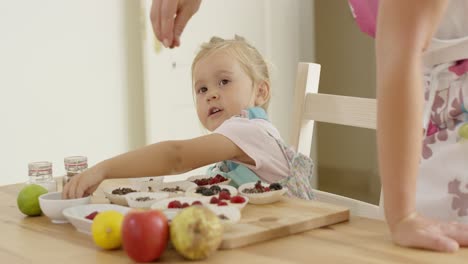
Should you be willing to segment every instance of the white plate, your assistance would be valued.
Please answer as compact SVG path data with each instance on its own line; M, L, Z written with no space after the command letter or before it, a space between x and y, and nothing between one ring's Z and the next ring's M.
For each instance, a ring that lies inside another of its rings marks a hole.
M239 192L240 195L248 197L251 204L267 204L275 202L280 200L285 193L287 192L287 188L284 187L280 190L271 191L262 193L244 193L243 190L245 189L252 188L255 186L256 182L250 182L252 183L247 183L242 185L238 188ZM262 182L262 186L267 187L271 184Z
M103 191L107 199L108 198L109 199L111 203L124 206L128 206L127 200L125 199L125 195L112 194L112 191L119 188L130 188L134 190L138 191L138 188L136 186L130 185L124 185L120 186L110 186L103 188Z
M215 176L201 175L195 175L197 176L192 176L187 179L189 181L194 183L195 184L193 181L197 179L200 179L213 177ZM229 178L227 178L227 180L213 185L228 185L230 183L231 179ZM211 185L202 185L205 187L210 187Z
M217 216L223 215L227 217L229 219L220 219L226 229L230 229L234 224L238 223L241 219L241 214L240 209L234 206L223 206L207 205L207 209L208 208L214 212Z
M195 197L212 197L210 196L205 196L199 193L196 193L196 189L199 187L203 187L210 188L211 186L210 187L202 186L196 186L189 188L186 192L186 196ZM236 188L232 186L228 185L217 185L222 189L228 189L230 192L231 196L233 196L237 195L238 192ZM219 194L214 194L216 195L212 195L212 196L216 196Z
M74 227L79 231L87 234L91 234L91 226L93 221L85 218L88 215L96 211L101 212L110 210L114 210L124 214L128 213L131 209L123 206L111 204L89 204L85 205L82 205L68 208L63 211L63 214Z
M169 197L177 197L184 196L186 191L191 188L195 186L196 186L196 184L192 182L188 181L174 181L176 182L171 182L163 183L160 185L156 186L154 191L157 192L165 192L163 189L166 188L176 188L177 186L181 189L184 191L176 192L166 192L167 193L169 194Z
M216 206L204 205L208 208L215 213L218 217L222 214L223 214L230 219L220 219L224 226L225 230L228 230L232 228L232 226L241 221L241 214L240 210L236 207L232 206L228 206L218 207ZM171 220L181 211L179 210L164 210L163 212L166 216L169 221L173 221Z
M66 217L63 215L63 211L68 208L80 205L89 204L92 197L89 196L81 198L73 199L62 199L62 192L50 192L52 193L47 193L40 195L38 199L40 207L42 211L46 216L50 218L52 222L56 224L60 224L67 223Z
M241 218L240 208L235 206L220 206L208 204L205 197L201 197L202 199L194 197L176 197L172 198L168 198L155 203L151 207L151 209L160 210L165 214L168 220L172 220L182 209L167 209L169 202L176 200L180 201L182 203L186 202L190 204L195 201L201 201L202 205L206 207L212 211L218 216L224 214L229 219L220 219L226 229L229 229L233 225L239 222Z
M133 192L135 193L130 193L124 196L128 204L131 208L150 208L152 204L158 201L169 197L169 193L165 192ZM151 200L141 201L137 201L137 199L143 197L149 197L150 199Z
M155 188L163 183L163 177L143 177L139 178L131 178L130 180L131 184L137 187L139 191L144 192L148 192L155 189Z

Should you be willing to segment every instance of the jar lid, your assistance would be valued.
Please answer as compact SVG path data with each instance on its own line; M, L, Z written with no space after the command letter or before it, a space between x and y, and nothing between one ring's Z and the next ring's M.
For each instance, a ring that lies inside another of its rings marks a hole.
M87 164L87 157L85 156L69 156L64 158L64 163L67 165L78 166Z
M48 174L52 174L52 163L47 161L41 161L37 162L32 162L28 163L28 168L29 172L28 175L31 176L44 175Z

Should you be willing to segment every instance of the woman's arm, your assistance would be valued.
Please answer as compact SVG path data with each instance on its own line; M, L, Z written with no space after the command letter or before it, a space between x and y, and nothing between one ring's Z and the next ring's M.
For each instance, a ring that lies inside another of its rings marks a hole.
M117 178L123 178L166 175L182 173L188 171L223 160L233 160L231 159L245 160L249 163L253 163L253 160L249 157L235 144L231 140L220 134L212 134L188 140L172 141L166 141L147 146L140 149L117 156L99 163L82 173L73 177L71 181L64 187L63 196L66 198L74 198L93 193L104 179Z
M405 246L423 248L440 251L455 251L461 246L468 246L468 224L441 222L420 216L415 211L415 197L423 129L422 119L423 99L422 74L422 55L424 50L428 45L435 30L446 8L447 1L437 0L382 0L379 9L377 33L376 39L378 119L377 130L380 173L382 179L385 202L385 210L386 218L392 234L393 241L397 244Z
M379 163L384 192L386 217L390 227L415 211L415 195L422 139L422 121L423 99L422 74L422 53L428 45L445 10L447 1L407 0L381 0L379 8L376 39L378 119L377 128Z

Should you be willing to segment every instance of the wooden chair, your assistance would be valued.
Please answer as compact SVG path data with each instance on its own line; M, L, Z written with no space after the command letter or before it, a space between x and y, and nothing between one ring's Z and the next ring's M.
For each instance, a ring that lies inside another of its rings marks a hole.
M318 88L320 72L320 65L312 63L299 63L296 79L296 85L294 97L293 121L292 130L290 141L291 145L296 147L297 151L313 158L315 153L311 153L311 149L313 137L314 121L331 123L371 129L376 129L376 99L373 99L323 94L318 93ZM350 209L351 215L354 215L377 219L383 219L383 213L378 206L361 201L338 195L317 190L314 190L316 198L321 201L344 206ZM315 181L312 183L315 189L317 185L317 177L314 177ZM317 171L315 167L315 176Z

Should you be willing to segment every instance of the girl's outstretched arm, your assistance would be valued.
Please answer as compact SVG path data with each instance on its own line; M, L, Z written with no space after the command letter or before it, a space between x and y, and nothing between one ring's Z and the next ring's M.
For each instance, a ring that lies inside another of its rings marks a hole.
M150 145L137 150L125 153L99 163L80 174L73 177L71 181L64 187L63 194L63 198L74 198L92 194L103 180L114 178L124 178L167 175L184 173L191 170L223 160L236 159L251 163L254 161L249 157L236 145L230 140L221 134L213 134L199 137L188 140L170 141L166 141Z
M415 205L416 181L418 174L422 143L423 128L422 113L423 107L422 54L429 44L434 33L446 9L447 1L438 0L434 1L420 0L381 0L379 8L376 39L378 119L377 129L379 164L383 187L386 218L395 243L406 246L424 248L441 251L456 251L460 245L468 245L468 229L466 225L439 222L425 218L416 214Z

